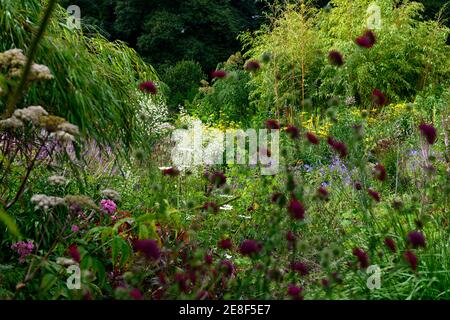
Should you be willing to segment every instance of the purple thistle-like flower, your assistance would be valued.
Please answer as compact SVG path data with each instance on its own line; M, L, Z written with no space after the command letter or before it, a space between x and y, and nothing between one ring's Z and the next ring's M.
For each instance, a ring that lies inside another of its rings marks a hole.
M231 249L232 247L232 243L231 239L227 238L228 239L224 239L220 241L219 240L218 246L219 248L224 249Z
M433 145L435 142L437 137L437 133L435 127L431 124L427 124L423 123L419 125L419 129L424 137L425 137L428 143L428 144Z
M220 172L219 171L212 173L210 176L210 182L216 186L217 187L223 186L226 182L226 177L223 172Z
M315 145L318 145L320 141L319 140L317 137L317 136L310 132L308 132L307 131L306 136L309 142Z
M317 191L318 195L323 199L328 199L329 195L329 193L327 189L324 187L322 186L317 189Z
M136 240L134 243L134 250L138 252L142 252L148 259L158 260L160 258L161 252L157 241L152 239L146 239L142 240Z
M412 247L416 248L421 247L425 247L426 245L425 236L419 231L411 231L410 233L409 231L407 238L408 238L408 242Z
M290 125L285 129L285 131L289 136L292 139L297 139L299 136L299 130L296 126Z
M378 192L374 190L369 188L367 191L370 197L372 197L376 202L380 202L381 199L379 194Z
M280 125L277 120L272 119L270 119L266 121L266 125L267 129L270 129L275 130L280 129Z
M374 89L372 93L372 101L374 105L380 106L384 106L387 102L387 100L384 94L378 89Z
M239 250L241 254L246 255L252 255L257 253L261 251L262 249L262 245L253 240L245 239L241 244Z
M332 137L328 137L327 142L332 148L335 151L339 154L339 157L343 158L347 156L348 154L347 146L342 142L334 140Z
M131 290L129 294L131 298L133 298L135 300L143 300L144 298L140 290L136 288L135 288Z
M387 173L385 167L381 164L379 163L375 165L373 173L376 179L380 180L381 181L385 181L386 177L387 177Z
M288 231L286 235L286 237L287 241L291 242L295 242L297 237L292 231Z
M71 226L71 231L75 233L79 231L80 230L78 226L74 225Z
M352 251L353 255L356 256L359 262L361 268L365 269L366 268L369 266L369 259L367 253L366 253L360 248L354 248Z
M301 262L293 262L291 265L291 269L296 272L297 272L303 276L305 276L309 274L308 268L306 264Z
M179 175L180 171L177 169L173 167L169 167L171 168L164 168L162 171L163 176L169 176L174 177Z
M385 245L387 246L392 253L396 253L397 250L396 247L395 241L390 237L386 237L384 240Z
M333 50L329 52L328 57L330 64L338 66L342 66L344 63L343 57L341 53L335 50Z
M289 284L288 287L287 294L293 298L293 299L298 300L303 300L303 296L300 294L303 292L303 288L297 286L293 284Z
M219 206L214 202L208 202L204 204L203 209L206 211L210 211L214 213L217 213L219 210Z
M403 253L405 254L403 256L405 260L409 263L413 271L415 271L417 268L418 263L418 259L417 257L412 251L408 250L407 251Z
M145 82L144 82L139 85L139 89L145 93L149 94L153 94L153 95L157 94L157 89L156 85L152 82L151 81L147 81Z
M231 261L227 260L222 260L220 263L221 271L225 273L226 276L230 276L234 273L235 269L235 267Z
M291 217L296 220L304 220L305 216L305 210L303 205L300 201L295 198L292 198L288 206L288 211Z
M211 74L211 76L213 79L216 78L222 79L226 77L227 77L228 73L226 71L222 70L214 70Z
M260 68L260 64L259 62L255 60L252 60L247 62L244 68L246 71L255 72L259 70Z
M77 246L75 244L71 244L68 249L69 253L73 260L79 263L81 259L81 256Z
M355 43L360 46L366 48L372 48L376 42L376 37L373 31L367 30L362 36L358 37L355 39Z

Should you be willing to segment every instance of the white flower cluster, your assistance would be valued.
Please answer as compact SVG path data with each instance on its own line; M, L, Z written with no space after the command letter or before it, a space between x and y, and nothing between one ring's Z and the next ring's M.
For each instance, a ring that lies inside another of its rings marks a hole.
M9 76L13 78L16 77L20 77L22 74L22 69L25 65L27 61L27 57L23 53L22 49L11 49L0 54L0 67L10 67ZM47 66L39 64L33 63L30 72L28 80L30 81L43 80L49 80L53 78L50 70Z
M174 129L170 123L166 122L168 117L168 110L167 106L164 101L160 99L158 100L151 96L147 95L140 95L139 110L137 115L137 119L138 125L144 129L145 131L154 136L159 136L168 132Z
M13 49L0 53L0 66L20 66L25 65L27 59L26 58L21 49Z
M119 193L115 190L111 189L106 189L101 191L101 196L108 199L116 201L120 201L121 197Z
M50 176L47 181L51 185L65 185L67 183L67 179L65 177L57 175L53 175L55 176Z
M79 134L79 130L77 126L72 124L68 122L64 122L57 126L57 131L52 133L51 136L55 138L62 143L65 144L75 141L75 137L74 136Z
M40 123L40 117L48 115L48 113L43 107L39 106L29 106L29 107L22 109L15 110L13 116L23 122L30 122L34 125L39 125Z
M22 128L24 124L23 123L23 122L15 117L10 117L10 118L3 120L0 121L0 128L3 129L15 129Z
M354 96L350 96L345 99L345 104L346 106L350 106L356 104L356 100Z
M31 198L31 202L36 205L35 206L35 210L40 210L38 209L46 210L61 205L65 205L65 201L64 199L59 197L49 196L41 194L36 194Z

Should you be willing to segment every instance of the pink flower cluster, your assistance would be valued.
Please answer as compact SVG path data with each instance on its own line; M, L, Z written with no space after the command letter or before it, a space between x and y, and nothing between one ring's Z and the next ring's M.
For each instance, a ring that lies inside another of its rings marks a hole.
M101 209L105 212L109 214L113 214L116 210L117 207L114 201L110 200L103 199L100 203L101 207Z
M14 243L11 247L11 249L16 251L20 256L19 259L20 263L22 263L25 261L25 257L32 253L33 249L34 249L34 245L32 241L24 242L26 241L20 241L16 243Z

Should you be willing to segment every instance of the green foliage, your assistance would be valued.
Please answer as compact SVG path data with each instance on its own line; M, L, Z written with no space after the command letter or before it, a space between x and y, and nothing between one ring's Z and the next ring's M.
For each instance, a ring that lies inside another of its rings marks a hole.
M179 105L184 105L185 101L191 102L199 90L200 81L206 77L201 68L199 63L192 61L179 61L174 66L170 66L165 69L161 76L162 81L168 86L170 90L167 95L167 103L172 110L178 110Z
M39 45L36 61L49 67L55 79L46 83L31 86L27 95L20 104L23 106L43 104L51 112L66 118L79 126L82 131L102 142L114 143L121 142L123 146L139 140L140 135L135 124L136 113L139 107L136 89L140 81L157 80L156 74L152 67L144 63L134 51L120 42L111 43L100 36L87 37L80 31L66 27L67 16L61 7L57 9L44 38ZM37 26L42 8L39 0L28 0L21 2L1 0L0 10L9 14L2 14L0 21L0 52L12 48L20 48L26 51L31 41L32 32ZM0 111L4 110L4 104L0 103Z

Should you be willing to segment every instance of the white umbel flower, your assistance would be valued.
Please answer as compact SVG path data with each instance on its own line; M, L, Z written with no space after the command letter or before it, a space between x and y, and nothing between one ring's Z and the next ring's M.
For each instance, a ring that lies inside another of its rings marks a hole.
M62 176L54 175L55 176L50 176L47 181L48 181L49 184L54 185L63 185L67 183L67 179L66 178Z
M48 113L42 106L29 106L29 107L22 109L15 110L14 114L12 115L23 122L30 122L34 125L39 125L41 116L45 116L49 114Z
M21 120L13 116L7 119L3 120L0 121L0 128L5 129L15 129L22 128L24 124L23 123Z
M64 122L58 126L58 128L59 130L67 133L71 135L77 135L79 134L79 130L78 126L75 125L68 122Z
M116 191L112 189L105 189L101 191L102 198L103 197L108 198L108 199L116 201L120 201L121 197L119 193Z
M50 208L56 207L60 205L65 205L65 203L64 199L59 197L49 196L41 194L36 194L31 198L31 202L36 205L35 206L35 210L40 210L38 209L47 210Z

